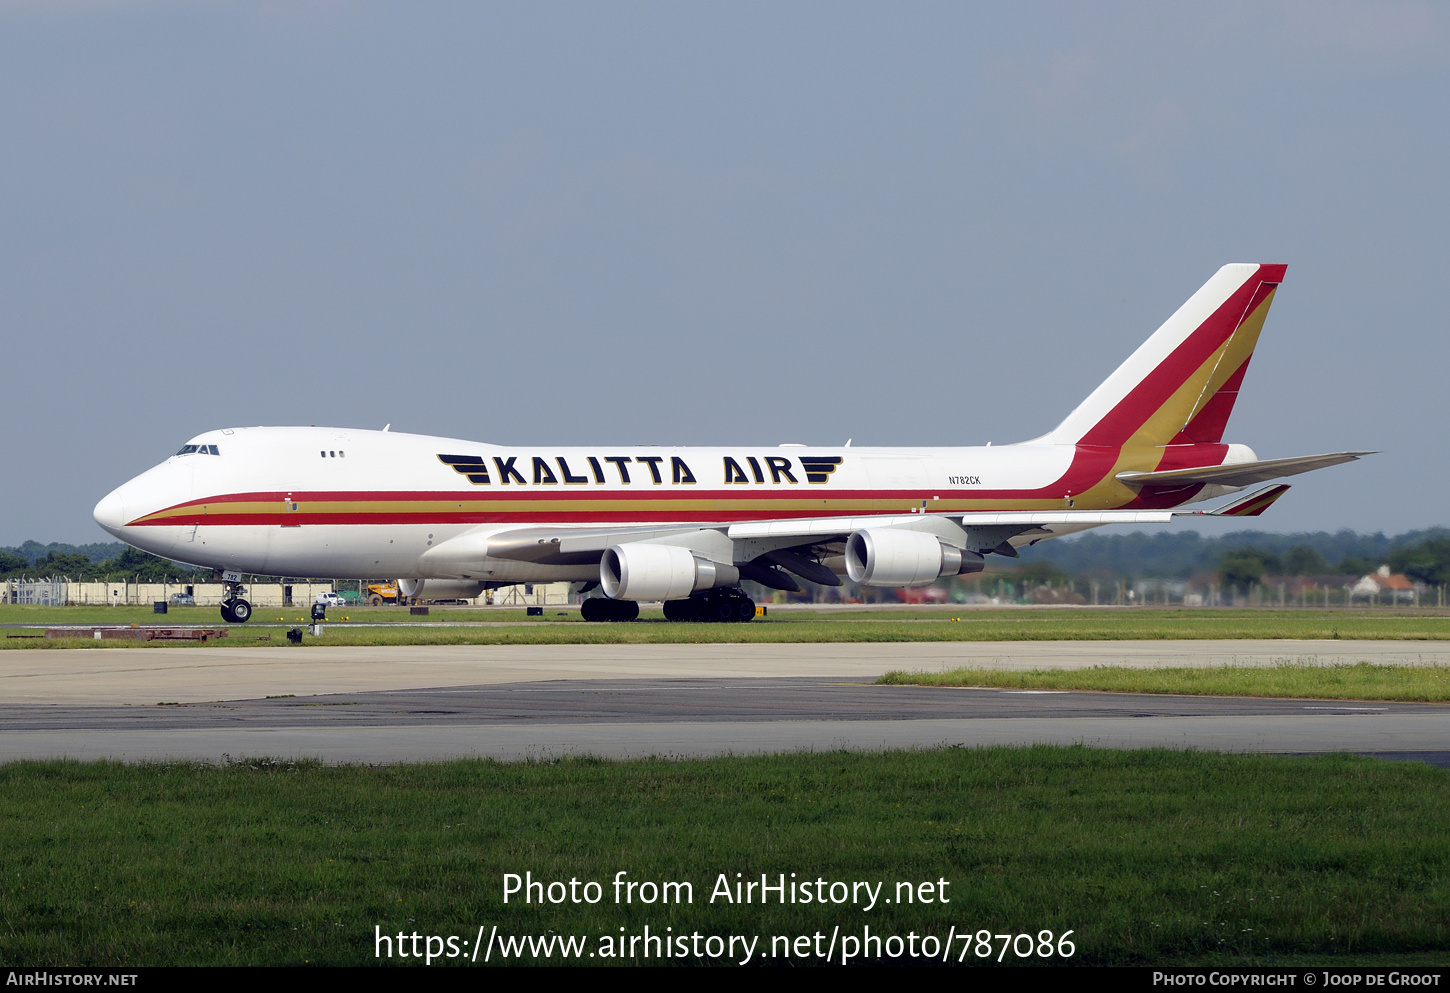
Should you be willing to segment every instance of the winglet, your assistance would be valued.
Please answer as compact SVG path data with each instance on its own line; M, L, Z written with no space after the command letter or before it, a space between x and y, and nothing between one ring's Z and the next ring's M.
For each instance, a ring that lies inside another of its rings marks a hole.
M1233 516L1237 517L1260 516L1273 503L1285 494L1291 487L1287 484L1278 484L1263 488L1211 511L1196 512L1203 516Z

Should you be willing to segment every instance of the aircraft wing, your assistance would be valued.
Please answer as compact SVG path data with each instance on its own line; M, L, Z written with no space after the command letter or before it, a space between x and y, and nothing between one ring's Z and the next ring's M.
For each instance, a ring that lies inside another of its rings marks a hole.
M709 522L592 528L518 528L483 536L463 535L435 548L429 557L440 563L461 553L475 559L485 553L493 557L555 565L597 563L610 546L633 542L682 545L727 562L781 554L792 548L827 546L845 541L853 532L868 528L902 529L934 533L952 545L1014 556L1013 540L1026 533L1041 536L1110 524L1167 523L1175 514L1169 510L1115 510L1093 511L1056 510L862 516L727 523Z
M1238 499L1215 511L1135 510L1039 510L937 514L927 513L740 522L708 522L584 528L558 527L525 527L460 535L432 549L427 557L446 575L468 576L485 556L548 565L594 565L612 546L635 543L682 546L714 561L737 566L742 576L782 589L797 589L787 572L826 585L840 585L840 579L823 561L841 554L848 537L861 530L895 529L933 534L945 544L982 555L994 553L1015 558L1017 547L1052 536L1110 524L1161 524L1183 514L1249 516L1261 513L1289 487L1281 484Z
M1209 483L1232 486L1246 486L1355 460L1376 452L1356 451L1297 457L1204 467L1152 472L1132 471L1118 472L1115 478L1126 484L1136 486L1173 486L1197 483Z
M1047 525L1083 525L1167 523L1173 515L1172 510L1136 511L1121 510L1087 511L1059 510L1051 511L1011 511L956 514L915 514L772 520L759 522L667 524L597 528L517 528L493 535L488 542L489 555L528 561L570 562L596 558L611 546L623 542L660 541L711 530L730 540L760 539L777 546L843 540L853 532L867 527L903 527L919 530L933 530L932 522L951 522L966 528L1007 528L1015 533Z
M1172 511L1062 511L1009 511L938 515L932 514L829 518L738 523L729 525L725 533L732 539L794 537L803 539L842 538L857 530L870 527L903 527L925 531L924 522L934 520L950 521L964 527L1015 527L1021 531L1052 524L1101 525L1105 524L1164 523L1171 519Z
M1015 558L1018 546L1048 536L1107 524L1166 523L1174 517L1171 510L1013 511L942 514L928 513L741 522L709 522L589 528L526 527L485 534L462 535L434 548L427 556L446 574L467 575L483 556L557 566L598 564L611 546L641 544L682 546L706 558L738 568L740 576L777 589L799 589L787 572L823 585L838 586L842 580L823 561L841 553L849 536L860 530L906 530L934 535L945 544L980 555L994 553Z

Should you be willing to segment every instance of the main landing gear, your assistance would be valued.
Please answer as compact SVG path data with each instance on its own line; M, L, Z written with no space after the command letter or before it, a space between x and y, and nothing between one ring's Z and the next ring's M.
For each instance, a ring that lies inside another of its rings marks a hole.
M755 616L755 602L738 587L709 589L693 595L687 600L666 601L664 605L665 618L671 621L706 622L750 622Z
M692 595L689 599L664 601L664 613L666 620L702 623L713 622L747 622L755 618L755 602L739 588L714 588ZM585 621L591 622L636 620L639 614L638 602L594 597L581 602L581 615Z
M221 616L226 623L246 623L252 615L252 606L243 596L246 588L239 582L226 582L226 596L221 605Z
M639 606L636 601L611 599L594 597L581 601L581 615L586 622L618 621L632 621L638 618Z

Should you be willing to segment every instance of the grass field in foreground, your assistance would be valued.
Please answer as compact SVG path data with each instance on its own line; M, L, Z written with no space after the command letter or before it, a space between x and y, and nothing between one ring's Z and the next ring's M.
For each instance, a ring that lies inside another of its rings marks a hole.
M1053 689L1143 693L1358 700L1450 702L1450 668L1439 666L1384 666L1361 663L1324 666L1291 664L1265 667L1221 666L1217 667L1133 669L1103 666L1074 670L1005 671L980 669L959 669L937 673L892 671L877 680L881 684L969 687Z
M658 608L647 609L636 622L591 624L578 621L577 608L561 618L551 607L548 616L526 620L521 612L446 611L429 616L451 625L427 627L412 622L389 627L361 627L341 617L352 617L358 622L407 617L400 612L332 612L323 637L303 640L309 645L762 643L1209 639L1317 639L1450 640L1450 615L1368 609L1360 611L1161 609L970 610L958 613L881 611L780 611L746 624L667 623ZM102 623L108 615L120 623L220 626L207 608L187 608L207 614L197 618L124 615L125 608L51 608L0 607L0 623L59 623ZM229 646L284 643L284 630L304 624L298 611L257 611L253 623L230 626ZM157 643L16 637L27 632L9 628L0 642L4 648L122 647ZM98 612L103 620L88 619Z
M957 932L1073 933L1076 963L1446 963L1450 956L1450 771L1339 755L1317 758L1038 747L864 754L836 753L683 762L574 760L511 764L482 761L376 768L252 761L226 766L20 763L0 768L0 959L9 964L359 964L373 961L375 931L474 937L480 925L507 935L583 935L593 951L602 937L653 932L760 935L763 950L774 936L822 933L937 936ZM883 883L883 898L900 882L947 881L950 903L844 906L709 903L718 874ZM502 903L502 874L527 872L537 880L601 882L599 905ZM692 904L615 904L610 883L621 869L633 880L691 882Z

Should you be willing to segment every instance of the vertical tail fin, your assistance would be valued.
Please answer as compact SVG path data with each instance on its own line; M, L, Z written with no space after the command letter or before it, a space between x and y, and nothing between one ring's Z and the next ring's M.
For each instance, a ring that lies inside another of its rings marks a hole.
M1114 446L1219 443L1272 300L1287 268L1281 264L1228 264L1218 271L1054 430L1039 440L1051 443Z

